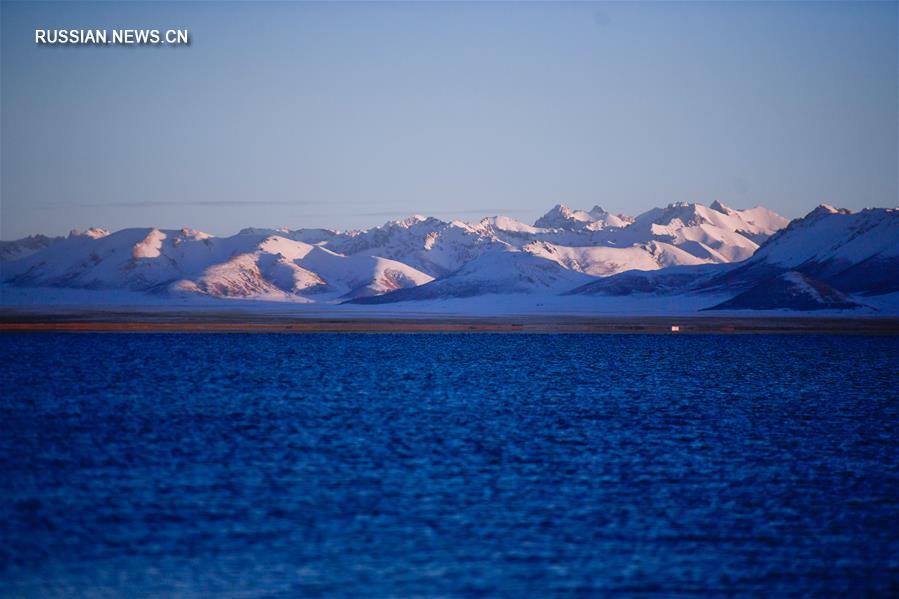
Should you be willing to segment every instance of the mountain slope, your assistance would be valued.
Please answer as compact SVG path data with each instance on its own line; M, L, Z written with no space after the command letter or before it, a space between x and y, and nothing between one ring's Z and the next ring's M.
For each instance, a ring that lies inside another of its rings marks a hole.
M630 270L649 271L676 265L692 265L705 263L703 260L673 245L654 241L643 244L637 244L627 247L592 246L578 247L558 245L543 241L536 241L522 247L523 251L554 261L568 269L594 276L606 276Z
M557 263L526 252L495 250L484 253L452 274L424 285L379 296L356 299L355 303L375 304L453 298L461 298L493 294L543 293L556 294L588 281L589 276L563 268Z
M854 309L864 307L860 303L853 301L849 296L809 276L796 271L788 271L770 279L766 280L726 301L705 310L747 309L760 310L785 309L801 311L844 309Z
M869 209L854 213L822 205L774 237L747 264L748 269L768 266L779 267L795 267L800 271L849 292L875 294L899 291L899 209Z
M0 261L6 261L20 259L50 246L66 238L63 237L48 237L44 235L33 235L28 237L16 240L8 241L0 241Z
M749 259L728 269L704 284L704 288L744 288L791 269L810 276L844 292L874 295L899 291L899 209L868 209L855 213L822 205L776 234Z
M571 292L580 295L698 294L730 294L733 298L719 304L715 308L815 310L856 308L865 303L850 295L873 296L899 292L899 209L869 209L856 213L827 206L820 206L802 218L792 221L789 226L775 234L750 259L737 263L675 268L654 272L629 272L598 280Z
M316 247L296 263L317 274L326 282L328 289L337 291L344 298L378 295L399 289L421 285L432 281L433 277L402 263L384 258L359 254L345 256L321 247Z

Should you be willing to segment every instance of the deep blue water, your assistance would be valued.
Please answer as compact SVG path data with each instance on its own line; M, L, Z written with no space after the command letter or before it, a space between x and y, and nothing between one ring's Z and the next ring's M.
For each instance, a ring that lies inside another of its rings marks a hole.
M0 334L0 500L0 592L7 595L149 594L346 595L509 595L586 594L899 595L899 338L807 336L663 336L435 334L391 335L341 334L273 335Z

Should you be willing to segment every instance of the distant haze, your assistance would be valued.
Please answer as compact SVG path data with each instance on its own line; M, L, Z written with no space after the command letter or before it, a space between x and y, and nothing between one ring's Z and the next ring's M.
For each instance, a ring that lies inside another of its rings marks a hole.
M471 221L500 212L530 223L556 203L634 215L676 201L766 206L792 219L823 202L855 210L868 206L895 206L899 195L897 17L896 2L506 3L294 3L280 2L2 3L0 7L0 134L0 238L11 239L34 233L61 234L74 227L187 226L222 235L246 226L361 228L415 212ZM36 46L35 28L127 28L190 29L190 46L121 47Z

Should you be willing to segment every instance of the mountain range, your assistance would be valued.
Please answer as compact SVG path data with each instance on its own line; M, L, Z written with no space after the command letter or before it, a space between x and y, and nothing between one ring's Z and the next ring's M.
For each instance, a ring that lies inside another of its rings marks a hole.
M42 302L42 290L90 290L99 297L120 291L161 302L232 299L323 305L390 305L402 312L453 300L463 312L468 304L540 308L548 300L561 312L570 301L584 310L615 297L624 312L630 304L651 298L671 303L674 298L689 298L689 305L708 310L880 310L899 290L899 209L869 209L854 213L823 205L793 222L765 208L735 210L715 201L710 206L678 202L634 217L607 212L598 206L583 211L557 205L531 225L500 215L475 222L449 221L418 215L362 230L247 228L229 237L217 237L191 229L134 228L111 232L99 228L72 232L66 237L35 236L0 243L0 304Z

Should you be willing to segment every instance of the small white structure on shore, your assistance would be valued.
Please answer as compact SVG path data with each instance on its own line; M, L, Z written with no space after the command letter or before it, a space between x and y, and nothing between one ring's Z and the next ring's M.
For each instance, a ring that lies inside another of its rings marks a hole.
M671 332L679 332L680 330L680 326L678 325L671 325Z

